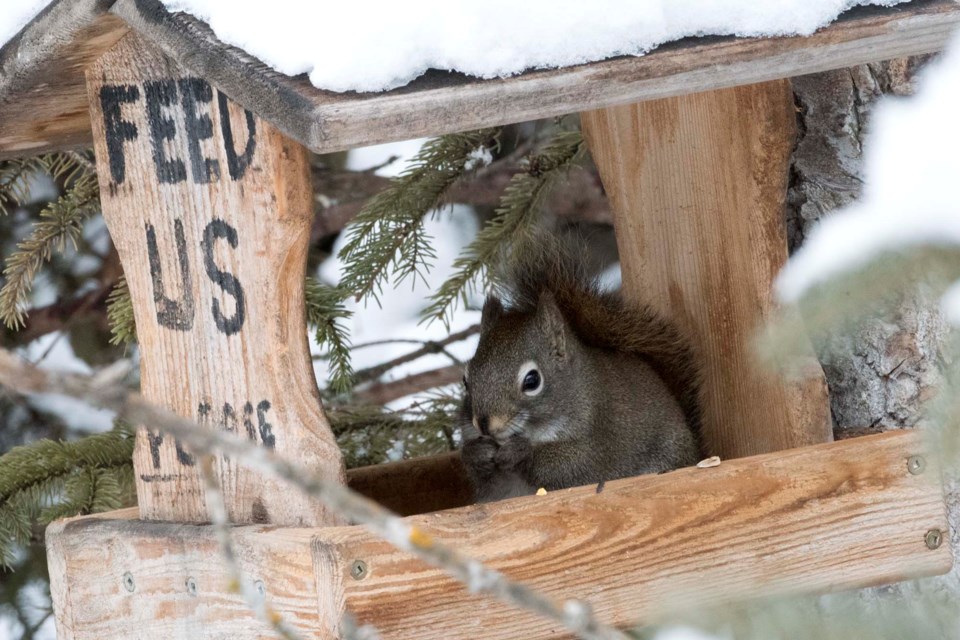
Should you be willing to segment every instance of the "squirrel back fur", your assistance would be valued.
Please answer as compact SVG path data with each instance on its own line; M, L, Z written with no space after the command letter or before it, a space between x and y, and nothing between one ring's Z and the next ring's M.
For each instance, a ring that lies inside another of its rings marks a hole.
M597 278L587 274L582 257L583 250L575 243L544 234L523 251L497 279L496 292L508 300L512 311L534 313L544 292L549 292L577 337L585 344L602 349L634 355L646 361L663 380L679 403L689 426L702 449L701 369L690 340L678 327L648 306L627 301L618 291L605 290Z

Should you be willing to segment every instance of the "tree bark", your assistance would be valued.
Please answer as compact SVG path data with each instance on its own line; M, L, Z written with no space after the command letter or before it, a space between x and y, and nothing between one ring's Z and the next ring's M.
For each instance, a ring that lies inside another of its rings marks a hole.
M812 226L823 216L858 199L863 185L863 148L869 132L871 115L878 98L888 95L908 95L913 93L915 75L929 56L917 56L794 78L793 84L798 113L798 143L792 159L787 218L788 240L791 252L801 244ZM839 437L868 430L914 426L921 420L923 403L934 394L941 380L936 364L946 326L935 301L917 293L904 298L893 321L878 319L867 320L856 333L833 336L816 346L828 381L835 429Z

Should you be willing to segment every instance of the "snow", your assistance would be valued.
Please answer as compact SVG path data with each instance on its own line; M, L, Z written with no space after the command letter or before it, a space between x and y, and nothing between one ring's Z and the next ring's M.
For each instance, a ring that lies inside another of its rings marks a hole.
M916 96L908 98L887 98L877 107L872 122L873 132L865 144L864 193L857 203L825 219L812 231L804 245L787 264L778 278L777 288L780 298L787 302L796 301L810 288L840 273L855 269L886 252L927 245L957 247L960 243L960 200L957 196L957 182L960 172L960 120L956 116L956 105L960 103L960 37L955 37L944 56L923 71ZM960 285L956 285L944 299L945 308L953 320L960 322Z
M720 636L703 632L699 630L684 626L679 626L675 627L668 627L659 631L653 636L653 640L721 640Z
M485 2L452 2L447 0L312 2L293 0L161 0L169 11L185 11L208 23L220 40L241 48L286 75L308 74L315 87L337 91L380 91L404 85L431 68L458 71L481 78L506 77L528 69L570 66L620 55L642 55L661 44L691 35L731 35L748 36L810 34L853 6L872 4L890 6L903 0L768 0L762 3L733 0L489 0Z
M60 418L69 429L84 432L102 432L112 428L116 412L93 407L84 401L57 394L31 394L28 398L29 404L39 410L53 414ZM83 374L88 374L92 372L91 368L76 355L67 338L59 331L42 336L18 351L27 360L36 364L42 369Z
M348 153L345 169L356 171L366 171L375 167L379 167L374 173L379 176L386 177L396 177L404 170L426 141L426 138L421 138L351 149ZM387 162L392 158L396 159L392 162Z
M425 225L427 232L432 238L437 257L424 282L418 279L414 286L409 280L397 288L386 286L380 298L381 306L372 301L365 304L359 304L351 300L347 306L356 313L346 323L353 345L386 340L443 340L448 334L442 323L420 324L421 312L429 304L428 295L453 273L452 264L461 251L474 237L478 229L476 220L469 207L458 205L427 219ZM355 370L379 364L418 348L417 344L396 342L352 350L352 360ZM448 365L452 362L442 354L431 354L391 370L385 380L399 379L411 374ZM480 311L461 308L453 315L450 331L455 332L479 322ZM319 273L321 281L333 284L339 281L342 265L334 256L322 264ZM477 336L451 345L446 350L462 361L469 360L476 346ZM322 385L328 376L327 361L315 361L315 372ZM334 252L338 251L346 239L342 233L334 247ZM478 297L471 306L479 307L481 302Z
M52 0L3 0L3 8L0 12L0 48L12 38L50 3Z

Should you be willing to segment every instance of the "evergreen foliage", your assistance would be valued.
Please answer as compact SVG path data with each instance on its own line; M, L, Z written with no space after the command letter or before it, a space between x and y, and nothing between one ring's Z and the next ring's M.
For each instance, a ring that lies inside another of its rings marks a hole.
M476 163L473 156L478 150L494 148L499 144L499 129L483 129L476 131L443 136L426 142L408 168L384 191L373 197L356 217L348 229L348 240L338 255L345 265L340 286L359 300L372 296L376 299L392 266L396 271L394 286L409 278L415 278L429 268L435 255L424 227L425 216L443 203L444 195L455 182L470 172Z
M468 294L482 276L489 273L489 268L512 251L522 250L524 243L531 239L532 232L536 227L542 204L549 191L584 154L585 144L579 130L562 130L553 137L540 153L524 159L525 170L514 175L505 189L493 218L487 223L474 240L454 262L454 274L444 282L431 297L431 303L424 312L424 319L430 321L439 319L449 328L450 319L459 302L466 303Z
M100 512L134 504L135 498L132 464L134 441L133 432L129 427L119 424L111 432L89 436L73 442L40 441L12 449L0 458L0 564L9 568L15 559L16 548L30 541L35 525L44 525L59 517Z
M352 387L354 374L350 358L350 341L342 321L353 315L343 304L344 296L341 289L328 286L308 276L305 286L307 324L315 329L316 342L327 347L332 369L329 386L335 393L347 393Z
M450 392L434 392L430 397L402 410L394 411L373 405L327 406L327 414L348 468L377 464L399 457L410 458L434 454L456 449L457 443L453 432L454 417L459 408L460 399L458 395Z
M9 163L0 170L0 211L7 212L11 206L25 204L31 196L31 183L33 171L43 171L67 187L64 194L44 207L28 236L19 243L15 252L7 258L3 272L5 283L0 292L0 318L7 327L15 329L23 326L26 318L25 305L34 280L42 265L50 259L55 251L64 252L69 244L75 249L85 219L99 208L99 190L95 173L86 158L78 154L51 154L40 158Z
M107 298L107 315L112 335L110 343L116 345L123 345L130 344L136 341L136 328L131 295L124 275L121 276Z

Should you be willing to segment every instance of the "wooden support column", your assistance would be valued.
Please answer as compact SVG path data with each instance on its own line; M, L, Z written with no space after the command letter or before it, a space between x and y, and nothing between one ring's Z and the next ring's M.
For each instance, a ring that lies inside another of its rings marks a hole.
M789 80L782 80L591 111L581 114L584 131L613 207L625 292L675 319L689 329L704 360L704 440L711 453L732 458L827 441L832 437L829 408L824 375L812 352L803 362L791 363L793 374L764 371L753 357L751 340L776 309L771 284L787 257L784 211L789 162L795 139L795 112Z
M302 464L306 468L343 481L343 462L320 404L307 344L303 288L312 209L307 152L268 124L232 102L200 77L193 77L135 34L128 34L86 71L104 218L119 252L132 296L142 359L142 392L148 399L208 426L248 438ZM187 449L145 426L137 435L134 463L141 518L187 522L208 521L198 461ZM223 456L215 461L215 471L223 488L230 517L234 521L310 526L335 522L321 506Z

